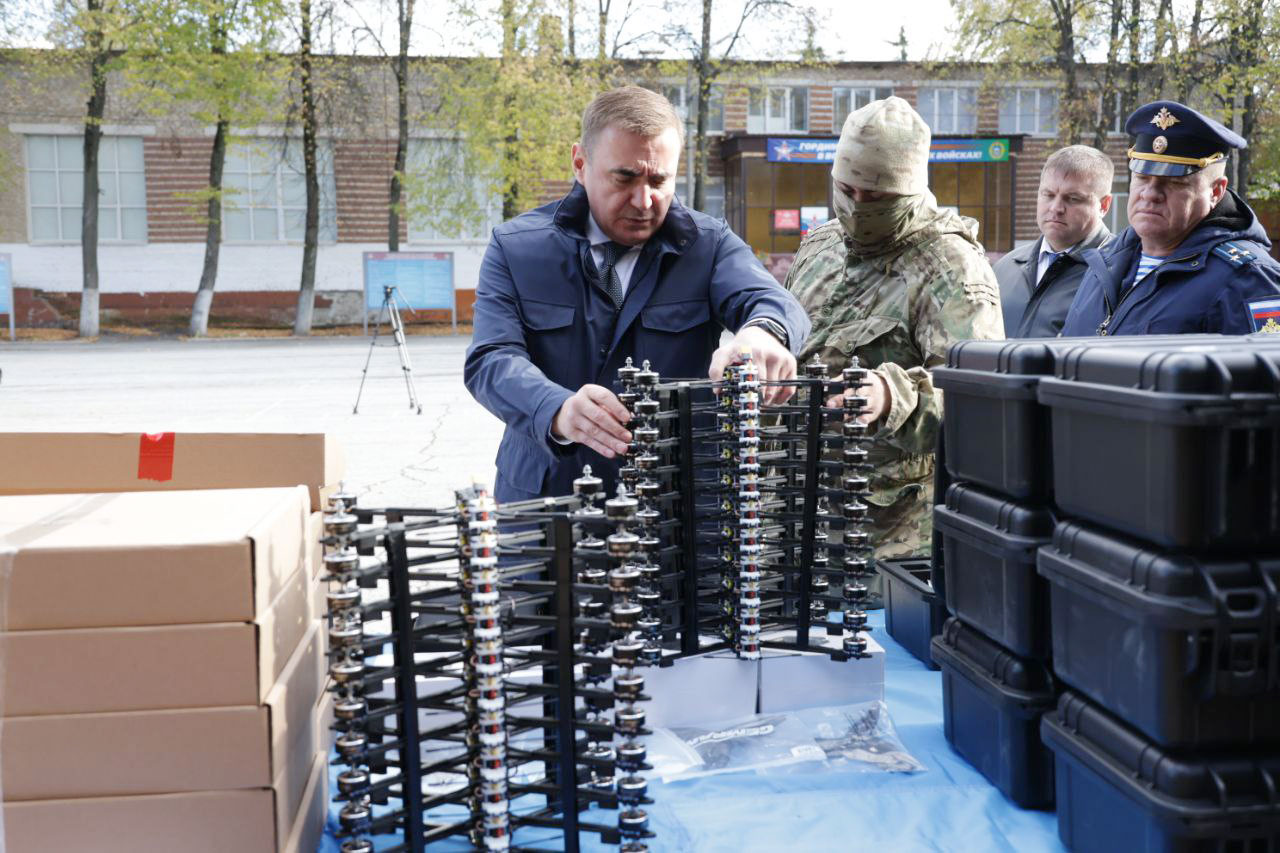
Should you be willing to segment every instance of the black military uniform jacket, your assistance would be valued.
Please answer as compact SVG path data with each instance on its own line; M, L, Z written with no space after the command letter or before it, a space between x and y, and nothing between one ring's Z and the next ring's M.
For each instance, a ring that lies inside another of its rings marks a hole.
M1051 264L1040 282L1036 282L1043 237L1015 249L998 260L993 267L1000 287L1006 337L1013 338L1055 337L1060 333L1077 290L1087 270L1084 254L1087 249L1100 249L1109 245L1114 236L1100 223L1093 233Z

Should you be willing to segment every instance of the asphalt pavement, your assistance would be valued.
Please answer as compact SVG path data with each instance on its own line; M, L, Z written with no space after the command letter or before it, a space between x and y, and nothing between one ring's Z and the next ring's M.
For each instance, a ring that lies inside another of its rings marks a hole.
M451 504L454 489L469 484L474 477L493 485L495 455L503 425L474 401L463 386L462 367L469 336L411 336L406 339L423 413L413 411L395 347L379 345L373 352L358 415L352 412L369 347L368 338L248 339L185 340L149 339L14 343L0 341L0 431L89 431L326 432L339 439L347 459L345 486L359 495L365 505L435 506Z

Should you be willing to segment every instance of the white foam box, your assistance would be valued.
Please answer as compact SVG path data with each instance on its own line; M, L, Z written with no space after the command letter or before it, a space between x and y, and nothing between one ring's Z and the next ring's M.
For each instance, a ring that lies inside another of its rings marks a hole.
M698 724L742 717L756 712L759 686L759 661L742 660L730 651L719 651L678 659L669 667L648 667L638 670L645 678L645 694L651 697L651 701L642 703L648 727L666 727Z
M866 634L868 657L838 661L821 652L795 652L765 649L760 662L759 713L769 713L813 707L833 707L882 700L884 695L884 650L871 634ZM824 631L811 634L812 645L838 650L842 648L841 636L828 637Z

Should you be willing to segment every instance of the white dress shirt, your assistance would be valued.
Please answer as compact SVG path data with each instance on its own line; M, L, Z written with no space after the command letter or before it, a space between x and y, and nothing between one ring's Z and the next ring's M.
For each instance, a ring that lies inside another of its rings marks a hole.
M597 271L601 269L604 262L604 255L601 244L611 241L609 237L604 233L592 216L589 212L586 234L590 243L590 249ZM632 247L617 260L614 267L620 281L623 295L627 293L628 287L643 245Z
M1039 284L1049 267L1058 255L1066 254L1074 250L1075 246L1069 248L1055 253L1047 241L1042 239L1040 252L1038 258L1038 264L1036 280L1037 285Z

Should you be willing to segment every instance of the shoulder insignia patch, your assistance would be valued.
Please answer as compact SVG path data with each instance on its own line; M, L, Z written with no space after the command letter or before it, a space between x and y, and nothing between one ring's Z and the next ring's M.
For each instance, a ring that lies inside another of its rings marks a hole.
M1238 268L1254 261L1256 257L1253 252L1236 243L1229 241L1215 246L1212 252Z
M1254 332L1280 334L1280 297L1270 297L1263 299L1248 301L1247 306Z

